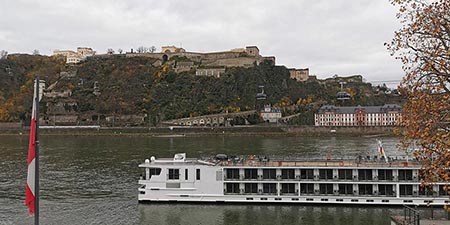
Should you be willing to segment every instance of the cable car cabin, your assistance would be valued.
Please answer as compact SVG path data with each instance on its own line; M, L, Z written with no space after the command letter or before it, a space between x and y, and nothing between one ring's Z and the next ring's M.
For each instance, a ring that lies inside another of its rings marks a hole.
M347 100L351 98L349 97L351 97L349 93L345 91L341 91L336 94L338 95L336 95L338 100Z

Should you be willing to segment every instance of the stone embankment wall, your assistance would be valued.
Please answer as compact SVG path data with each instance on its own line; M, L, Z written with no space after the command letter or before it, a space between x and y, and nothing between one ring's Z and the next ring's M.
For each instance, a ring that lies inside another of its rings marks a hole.
M379 127L368 127L370 126L364 127L327 127L305 126L294 126L290 127L287 127L283 129L285 132L290 133L306 135L310 134L311 135L351 135L355 136L368 135L392 135L395 127L391 126Z
M330 128L306 126L295 126L290 127L284 126L245 126L223 127L193 127L171 126L165 127L111 127L89 128L77 128L45 129L41 129L40 134L61 135L139 135L162 136L187 136L220 135L247 135L270 136L338 136L342 135L349 136L355 136L378 135L382 136L389 135L393 135L393 127L350 127ZM19 128L13 129L0 129L0 133L11 134L26 132L30 128L26 127L23 129Z

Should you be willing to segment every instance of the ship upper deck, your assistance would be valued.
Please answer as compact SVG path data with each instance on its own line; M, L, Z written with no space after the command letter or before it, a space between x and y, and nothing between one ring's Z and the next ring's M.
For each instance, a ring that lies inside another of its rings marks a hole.
M345 157L333 158L329 156L322 158L310 158L288 157L281 157L253 156L255 155L246 156L220 157L204 157L199 159L195 158L186 158L184 153L183 157L178 154L173 158L163 158L157 159L154 157L144 163L138 166L141 167L167 166L184 164L193 165L202 165L228 167L312 167L348 167L377 168L389 167L402 168L420 168L421 164L419 161L413 159L409 159L404 156L388 157L388 159L375 157Z

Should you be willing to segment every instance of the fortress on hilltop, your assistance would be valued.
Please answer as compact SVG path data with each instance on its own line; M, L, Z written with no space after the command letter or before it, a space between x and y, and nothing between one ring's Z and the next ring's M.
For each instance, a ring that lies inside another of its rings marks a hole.
M167 63L178 73L189 71L194 71L196 76L208 76L219 77L225 72L227 68L238 67L248 68L259 64L265 61L273 65L277 64L275 56L261 56L258 46L247 46L243 48L235 48L227 51L211 52L191 52L187 51L183 48L172 45L170 46L161 46L161 52L153 52L137 50L132 49L124 54L120 52L119 54L126 57L146 57L157 60L152 64L157 67ZM86 47L78 47L77 51L67 50L55 50L53 55L61 56L66 58L66 63L71 64L76 64L90 57L111 57L115 52L109 52L105 54L98 54L90 48ZM290 78L302 82L309 80L316 80L316 77L309 74L309 68L300 69L294 68L288 68L290 74Z
M268 61L274 65L275 63L275 56L261 56L257 46L249 46L242 48L232 49L227 51L203 53L195 52L189 52L182 48L174 46L161 46L162 51L159 53L137 53L132 51L126 53L126 57L138 57L136 56L145 57L156 58L160 60L159 63L164 63L169 60L175 60L177 64L173 65L177 72L180 72L192 69L203 69L199 72L197 71L197 75L203 74L211 75L215 75L218 73L214 69L223 69L226 67L251 67L256 64L257 65L264 61Z

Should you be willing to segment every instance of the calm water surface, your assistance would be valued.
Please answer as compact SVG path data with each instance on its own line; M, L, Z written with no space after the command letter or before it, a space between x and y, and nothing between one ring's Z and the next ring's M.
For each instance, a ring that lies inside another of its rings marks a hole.
M141 172L137 165L152 155L159 157L172 157L174 153L186 152L190 158L220 153L233 154L289 155L313 157L324 157L327 153L334 157L373 154L377 148L376 139L367 137L319 137L199 137L161 138L112 136L105 137L41 136L41 224L203 224L362 224L366 225L391 224L388 217L390 212L399 212L399 208L321 205L222 205L200 204L137 204L137 180ZM0 136L0 224L33 224L33 218L28 216L24 201L26 178L26 166L28 139L27 135L21 136ZM386 153L398 155L402 153L395 148L398 141L394 138L383 138Z

